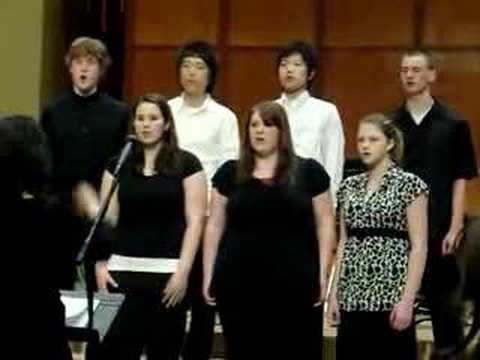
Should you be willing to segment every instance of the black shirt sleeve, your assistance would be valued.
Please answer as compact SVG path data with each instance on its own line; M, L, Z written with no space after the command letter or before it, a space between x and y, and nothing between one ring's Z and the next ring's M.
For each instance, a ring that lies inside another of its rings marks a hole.
M456 123L455 131L454 146L452 150L456 152L455 159L456 159L455 174L455 179L470 179L478 176L477 171L474 148L473 149L472 139L469 126L467 122L462 120Z
M236 174L236 167L237 161L231 160L223 164L217 171L214 175L212 179L212 186L221 194L228 197L232 190L235 184Z
M197 157L193 154L187 151L182 151L181 156L183 164L182 169L182 173L181 175L182 179L186 178L200 171L202 171L202 167L201 163Z
M307 183L307 189L312 198L330 189L330 178L326 171L320 163L313 159L307 159L304 164L305 168Z

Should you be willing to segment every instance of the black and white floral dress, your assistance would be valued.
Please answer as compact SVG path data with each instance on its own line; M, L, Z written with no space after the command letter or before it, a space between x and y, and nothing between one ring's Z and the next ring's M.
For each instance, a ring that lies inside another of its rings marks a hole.
M378 189L372 192L367 191L368 173L363 173L343 180L337 195L338 201L338 208L343 214L347 230L347 234L341 266L338 287L337 298L340 309L344 311L389 311L399 301L406 282L408 259L410 247L406 209L421 193L428 194L427 185L417 176L404 171L392 163L385 173Z

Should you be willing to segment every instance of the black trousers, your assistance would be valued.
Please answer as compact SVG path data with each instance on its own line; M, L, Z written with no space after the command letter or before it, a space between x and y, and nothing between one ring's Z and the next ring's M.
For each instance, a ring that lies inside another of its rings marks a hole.
M462 300L463 287L465 276L462 270L462 267L455 255L444 256L431 254L427 262L426 272L423 279L422 292L426 300L426 304L430 311L432 323L435 345L436 349L441 350L456 348L463 341Z
M187 334L182 355L183 360L208 360L211 355L214 331L216 308L206 304L202 294L203 278L202 251L198 251L191 273L189 284L189 298L191 305L191 318L190 329Z
M250 360L261 359L290 360L294 359L311 360L320 360L322 356L322 319L323 315L322 308L314 308L310 305L296 306L292 304L265 304L261 305L223 304L219 301L218 307L227 348L227 359L232 360Z
M55 254L55 260L62 271L57 272L55 281L58 288L72 290L74 286L77 276L76 258L83 242L88 233L88 228L85 222L80 218L72 215L70 207L60 205L52 215L54 217L56 225L52 231L52 235L49 241L52 250Z
M391 328L389 321L390 312L349 312L341 311L341 321L338 329L336 341L336 360L357 359L380 360L413 360L417 359L415 328L413 324L404 331L397 331Z
M60 295L52 291L47 293L43 292L37 294L38 298L35 309L36 311L28 320L33 326L35 336L29 342L35 354L35 358L41 359L58 360L71 360L72 356L71 351L68 345L68 341L65 328L65 309L63 304L60 299Z
M122 360L138 360L145 349L145 351L149 360L177 360L184 340L187 305L183 303L172 308L166 308L161 302L163 290L169 278L169 274L154 274L119 272L112 272L113 276L119 285L119 290L127 295L114 321L101 346L101 359Z

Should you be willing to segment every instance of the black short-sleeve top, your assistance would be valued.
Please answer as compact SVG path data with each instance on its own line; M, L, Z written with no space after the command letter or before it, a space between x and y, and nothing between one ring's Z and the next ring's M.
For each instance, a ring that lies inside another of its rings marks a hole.
M183 183L184 179L202 170L199 160L191 153L181 150L179 155L180 169L177 175L169 175L159 172L151 176L146 176L136 170L132 162L127 162L121 171L119 177L118 199L120 209L115 241L112 246L112 253L127 256L153 258L179 258L184 232L186 227L185 210L185 197ZM112 173L116 163L114 159L107 170Z
M347 233L342 262L340 266L340 276L338 286L337 300L341 309L347 311L389 311L399 301L406 282L408 259L410 247L408 231L407 208L420 194L428 194L427 185L417 176L404 171L392 163L383 177L380 187L375 192L367 192L368 174L364 173L347 178L342 182L337 195L338 209L343 215L346 227Z
M429 203L429 236L432 241L429 251L436 254L440 254L441 242L450 227L453 193L453 183L458 179L472 179L478 175L476 160L469 123L443 103L435 99L433 106L423 119L420 124L415 123L405 104L395 112L390 115L404 135L405 145L405 153L402 165L405 170L418 176L428 184L430 190Z
M329 189L329 177L321 165L313 159L299 159L293 183L289 184L273 184L257 178L241 183L236 180L237 161L229 161L222 166L213 177L213 186L219 193L228 198L226 211L227 215L226 225L217 256L214 276L217 286L233 292L250 288L261 288L264 292L279 289L286 295L290 289L300 296L296 290L307 290L307 296L312 296L312 292L318 283L318 272L319 268L318 247L312 201L315 196L325 192Z

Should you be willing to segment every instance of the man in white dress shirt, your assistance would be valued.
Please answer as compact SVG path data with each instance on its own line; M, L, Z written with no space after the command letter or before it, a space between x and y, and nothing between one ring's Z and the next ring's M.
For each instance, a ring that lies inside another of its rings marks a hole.
M180 95L170 100L169 104L173 114L180 147L191 152L197 156L201 162L207 175L210 189L212 178L216 171L226 160L238 158L239 146L239 135L237 119L235 115L231 110L215 101L211 95L214 89L218 67L214 51L211 45L203 41L195 41L186 44L179 51L176 63L178 78L182 91ZM190 281L192 303L190 331L187 336L183 353L183 360L209 360L212 344L215 313L213 308L204 302L202 294L202 270L201 251L199 251L194 267Z
M236 115L229 109L215 101L211 95L215 84L217 69L217 64L213 50L207 42L197 41L188 44L180 50L177 62L177 70L181 87L183 91L179 96L171 99L169 103L174 116L180 147L194 153L200 160L210 181L215 172L226 160L238 158L239 144L239 135Z
M282 95L277 101L284 106L287 112L295 150L298 155L305 158L312 158L321 163L331 178L331 192L334 197L343 176L344 154L344 133L338 110L334 104L311 96L309 92L315 78L318 61L318 55L313 47L302 41L293 41L280 51L277 57L277 63L278 79L282 89Z

